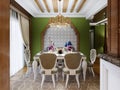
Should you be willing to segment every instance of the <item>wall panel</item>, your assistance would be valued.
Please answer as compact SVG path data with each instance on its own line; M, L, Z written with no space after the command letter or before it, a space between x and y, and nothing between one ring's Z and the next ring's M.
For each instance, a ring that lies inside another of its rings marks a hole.
M108 52L107 50L108 54L118 57L120 57L120 50L119 52L120 48L120 43L118 42L120 42L119 27L120 22L119 21L120 16L119 9L120 4L119 6L120 2L119 4L120 1L119 0L108 0L108 13L107 11L108 15L108 38L109 38L108 42L109 40L108 45L108 50L107 48Z
M9 71L9 2L11 1L7 0L1 0L0 3L0 89L3 90L10 90L10 86Z

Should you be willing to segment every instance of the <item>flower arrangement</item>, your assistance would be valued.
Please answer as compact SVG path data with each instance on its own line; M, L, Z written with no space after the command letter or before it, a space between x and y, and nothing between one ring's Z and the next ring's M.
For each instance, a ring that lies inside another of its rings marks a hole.
M52 44L51 46L48 47L48 50L52 50L53 52L54 48Z
M50 50L53 51L54 51L55 47L54 49L54 44L51 40L51 44L48 48L49 52Z
M65 43L65 46L68 51L72 51L73 49L73 47L71 41L69 41Z

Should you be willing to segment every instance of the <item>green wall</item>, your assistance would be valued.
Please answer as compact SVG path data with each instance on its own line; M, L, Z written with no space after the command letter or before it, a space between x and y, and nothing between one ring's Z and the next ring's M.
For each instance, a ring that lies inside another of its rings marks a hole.
M31 55L33 60L33 56L41 50L41 41L40 36L41 38L40 34L41 36L41 31L45 29L45 28L48 23L49 18L32 18L32 25L31 38Z
M105 41L105 30L106 26L101 24L100 24L96 26L95 27L95 31L94 29L95 33L95 48L97 51L97 53L104 53ZM102 20L106 18L106 8L104 8L104 9L100 11L100 12L95 15L93 20L95 21L93 22L97 22Z
M84 53L87 57L87 61L89 58L90 44L89 32L90 26L89 25L89 21L84 18L71 18L71 20L74 25L80 33L80 51Z
M97 51L97 53L103 53L104 51L104 46L105 40L104 42L105 38L105 25L97 25L99 26L95 26L95 48Z
M80 33L80 51L82 52L89 58L90 43L89 36L89 30L90 26L89 25L89 21L84 18L71 18L71 20L73 24L78 30ZM38 52L41 50L41 38L40 40L41 31L44 30L46 25L48 24L49 18L32 18L32 24L31 39L31 53L32 57Z

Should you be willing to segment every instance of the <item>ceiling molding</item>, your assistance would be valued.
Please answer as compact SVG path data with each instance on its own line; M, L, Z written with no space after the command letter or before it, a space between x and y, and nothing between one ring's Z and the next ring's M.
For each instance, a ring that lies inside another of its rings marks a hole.
M10 0L10 7L18 8L16 9L18 10L27 16L31 18L32 16L29 12L22 7L21 8L21 4L20 6L15 0Z
M107 7L107 3L103 3L106 1L102 0L98 2L95 4L96 9L95 10L93 6L91 9L92 10L89 10L86 16L86 19L91 19L91 17L92 17L100 11L106 7Z
M85 17L87 19L91 19L94 15L107 6L107 1L109 0L15 0L15 2L19 4L22 7L34 17L50 17L60 15L58 14L65 15L67 17Z
M85 18L84 15L80 15L76 13L61 13L61 15L63 15L65 17L80 17ZM48 14L50 13L46 14L48 13L44 14L40 14L33 17L55 17L60 14L58 13L54 13Z

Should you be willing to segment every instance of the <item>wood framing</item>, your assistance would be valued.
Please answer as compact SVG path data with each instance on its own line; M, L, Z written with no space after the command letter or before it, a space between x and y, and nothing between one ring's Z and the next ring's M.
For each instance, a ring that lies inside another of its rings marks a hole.
M82 2L79 6L77 12L79 12L82 8L84 4L86 1L87 0L82 0Z
M76 4L78 0L74 0L74 2L70 11L73 12Z
M54 12L58 12L58 4L57 0L52 0L54 11Z
M34 0L37 5L42 13L43 12L45 11L43 9L39 2L39 0Z
M10 53L9 49L10 51L10 45L9 47L10 43L10 35L9 37L10 31L10 27L9 29L10 23L9 24L10 20L9 22L10 18L10 11L9 7L10 3L10 0L3 0L1 1L0 2L0 90L10 90L10 67L9 69L10 65Z
M108 12L107 10L108 15L107 13L108 19L108 40L107 45L108 45L107 49L107 53L110 55L118 57L120 57L120 12L119 14L120 8L120 4L119 6L120 2L119 0L108 0L108 10L107 8Z

